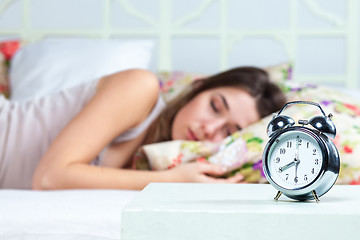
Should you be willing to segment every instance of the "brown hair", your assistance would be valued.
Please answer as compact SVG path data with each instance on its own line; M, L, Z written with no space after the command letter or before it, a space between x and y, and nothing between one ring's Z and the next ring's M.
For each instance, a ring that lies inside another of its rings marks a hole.
M204 91L219 87L237 87L243 89L253 97L255 98L257 110L261 118L279 110L286 102L285 96L277 85L270 80L268 74L264 70L254 67L238 67L212 76L194 81L185 91L173 100L168 103L166 107L153 123L151 124L144 143L151 143L171 140L171 127L177 112L197 95Z

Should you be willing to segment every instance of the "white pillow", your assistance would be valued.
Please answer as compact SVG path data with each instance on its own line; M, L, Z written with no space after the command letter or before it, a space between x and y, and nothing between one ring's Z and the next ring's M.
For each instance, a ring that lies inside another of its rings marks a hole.
M10 79L11 95L11 100L25 100L34 97L40 97L57 92L62 89L72 87L82 83L88 81L123 70L131 68L138 68L147 69L149 66L153 45L153 41L147 40L141 40L124 42L123 40L75 39L48 39L27 45L18 51L12 59L9 75Z

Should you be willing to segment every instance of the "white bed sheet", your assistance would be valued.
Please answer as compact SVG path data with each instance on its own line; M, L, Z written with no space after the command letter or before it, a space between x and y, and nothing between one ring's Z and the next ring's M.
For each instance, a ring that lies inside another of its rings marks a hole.
M0 190L0 239L13 240L23 239L38 240L43 240L47 239L56 240L76 240L101 240L120 239L121 233L121 213L126 204L130 202L140 191L110 190L78 190L44 191L12 190Z

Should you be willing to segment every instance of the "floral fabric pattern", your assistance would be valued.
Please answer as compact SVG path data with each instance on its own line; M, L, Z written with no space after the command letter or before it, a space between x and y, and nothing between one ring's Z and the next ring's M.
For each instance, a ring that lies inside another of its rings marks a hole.
M6 95L5 96L5 97L9 98L9 84L8 73L8 69L10 65L10 61L12 57L16 52L16 51L20 49L20 41L16 40L11 40L13 41L6 41L0 42L0 94Z
M159 80L160 90L165 101L167 102L171 101L174 97L178 96L184 89L194 81L201 78L206 77L206 75L204 74L191 74L179 71L176 71L172 72L160 72L157 74Z
M333 118L332 119L337 129L337 134L333 141L339 151L340 159L340 173L337 182L339 184L360 184L359 180L360 176L360 116L359 114L360 104L345 94L333 89L313 85L311 86L301 86L294 92L292 92L293 88L287 93L290 99L297 100L310 100L319 103L322 107L326 114L333 113ZM310 109L306 106L300 106L291 110L293 115L299 119L301 117L307 119L320 114L315 108Z

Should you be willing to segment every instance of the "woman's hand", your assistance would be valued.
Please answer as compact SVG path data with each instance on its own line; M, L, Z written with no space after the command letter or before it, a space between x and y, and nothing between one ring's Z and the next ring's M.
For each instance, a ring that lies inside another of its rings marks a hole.
M181 164L167 171L171 174L171 179L177 182L187 182L210 183L241 183L244 178L241 174L237 174L234 176L226 178L215 178L223 175L227 172L223 167L218 165L201 162L192 162Z

